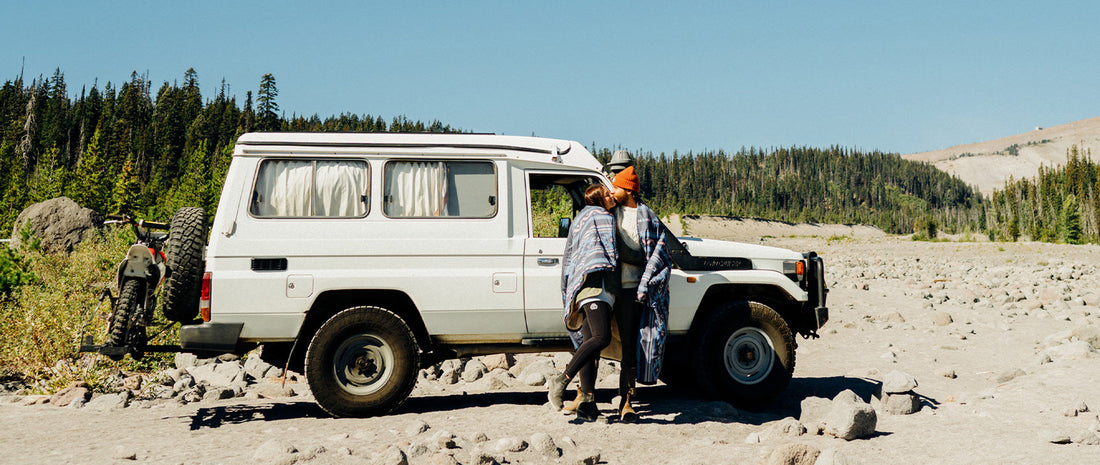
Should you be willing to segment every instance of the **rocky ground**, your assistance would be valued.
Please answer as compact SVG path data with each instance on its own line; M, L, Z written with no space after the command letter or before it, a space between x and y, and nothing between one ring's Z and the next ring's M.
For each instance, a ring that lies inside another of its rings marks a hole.
M640 424L622 424L610 419L584 425L547 407L543 379L566 362L566 354L478 357L425 369L411 399L395 414L377 419L330 419L316 406L304 382L292 372L282 384L282 372L255 359L177 357L177 368L160 373L119 375L116 393L89 395L79 385L53 397L26 396L19 385L7 385L0 396L0 463L288 463L470 464L509 463L818 463L1095 463L1100 455L1100 366L1096 350L1100 345L1100 247L1020 243L927 243L892 237L826 238L820 237L767 237L763 243L823 254L828 268L831 318L818 339L800 340L794 380L779 399L749 412L661 385L639 389ZM601 365L598 399L604 413L611 417L618 375L614 362Z

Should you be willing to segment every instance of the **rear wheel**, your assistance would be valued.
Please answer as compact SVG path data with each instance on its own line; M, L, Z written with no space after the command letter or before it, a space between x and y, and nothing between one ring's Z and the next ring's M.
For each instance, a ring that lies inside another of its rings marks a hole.
M793 375L796 345L791 331L785 320L772 308L758 302L738 301L726 305L712 314L707 323L701 326L700 335L694 348L693 370L697 385L713 397L722 398L739 405L751 407L770 400L784 390Z
M207 239L206 214L202 208L194 207L184 207L177 210L170 223L169 236L165 251L170 272L163 285L162 312L167 320L179 322L191 321L197 316L203 271L203 250Z
M145 327L144 302L144 283L137 279L128 279L124 281L111 318L107 344L113 346L129 346L134 349L131 354L136 359L141 359L143 355L143 350L147 342ZM120 360L123 355L111 355L112 360Z
M355 307L340 312L324 323L314 336L307 350L305 360L305 373L316 402L327 412L338 417L363 417L387 414L400 406L411 392L415 384L419 367L419 352L413 333L404 320L392 312L381 307Z

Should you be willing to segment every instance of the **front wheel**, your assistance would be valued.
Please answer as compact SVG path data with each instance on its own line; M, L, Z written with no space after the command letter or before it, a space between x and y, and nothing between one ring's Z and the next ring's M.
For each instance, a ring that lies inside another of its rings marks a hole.
M384 308L363 306L346 309L338 313L323 324L310 342L305 359L305 373L313 395L322 409L336 417L363 417L387 414L400 406L411 392L415 385L419 368L419 351L411 329L399 316Z
M726 305L711 314L706 324L702 325L694 348L693 369L697 384L712 396L725 399L735 404L747 407L756 406L771 399L784 390L793 375L796 345L791 331L785 320L772 308L758 302L738 301Z
M107 345L114 346L130 346L133 350L131 354L135 359L141 359L143 354L142 350L148 341L145 329L144 294L144 283L137 279L126 279L122 285L110 322ZM119 360L123 356L119 355L110 357L115 360Z

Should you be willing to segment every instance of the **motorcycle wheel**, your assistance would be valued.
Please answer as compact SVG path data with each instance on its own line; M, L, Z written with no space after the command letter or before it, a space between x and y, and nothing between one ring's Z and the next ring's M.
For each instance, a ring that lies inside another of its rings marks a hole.
M127 279L123 283L111 318L107 344L113 346L129 346L133 349L131 354L134 359L141 359L143 355L143 349L147 342L145 327L143 283L137 279ZM109 356L114 360L120 360L122 356Z

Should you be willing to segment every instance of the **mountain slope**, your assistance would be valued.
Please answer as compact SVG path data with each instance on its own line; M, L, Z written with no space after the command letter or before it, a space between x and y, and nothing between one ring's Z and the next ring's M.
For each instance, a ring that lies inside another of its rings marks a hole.
M1059 166L1065 163L1067 149L1075 144L1083 150L1100 146L1100 116L1048 128L1041 128L1020 134L989 141L957 146L929 152L901 155L904 159L929 162L939 169L956 176L971 185L976 185L983 194L989 194L995 189L1003 188L1004 182L1011 176L1017 179L1035 176L1040 166Z

